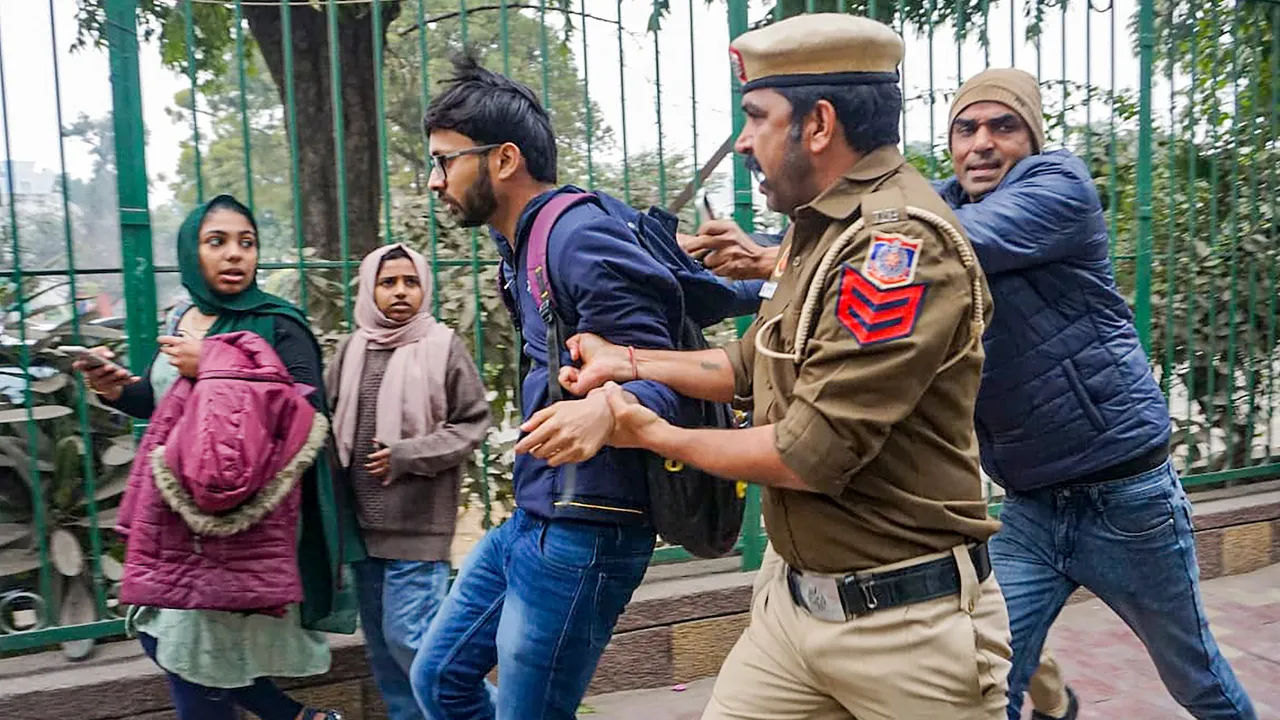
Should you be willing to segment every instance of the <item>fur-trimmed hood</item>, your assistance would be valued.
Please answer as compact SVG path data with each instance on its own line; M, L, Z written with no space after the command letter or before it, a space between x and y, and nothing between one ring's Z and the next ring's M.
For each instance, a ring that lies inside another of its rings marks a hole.
M203 534L230 534L241 531L273 509L311 463L327 437L328 421L304 399L313 389L295 384L275 351L255 334L243 332L209 337L203 345L199 374L180 418L169 433L165 444L152 451L151 462L155 482L170 506L195 530Z

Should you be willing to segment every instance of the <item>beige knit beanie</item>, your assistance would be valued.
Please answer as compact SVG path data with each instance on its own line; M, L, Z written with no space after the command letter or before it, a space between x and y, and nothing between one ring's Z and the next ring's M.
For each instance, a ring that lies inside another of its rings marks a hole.
M1011 108L1020 116L1030 129L1033 139L1033 152L1038 153L1044 149L1045 136L1041 95L1038 83L1035 77L1025 71L1009 68L990 68L976 75L963 84L957 93L951 107L948 127L964 109L973 104L986 101L998 102Z

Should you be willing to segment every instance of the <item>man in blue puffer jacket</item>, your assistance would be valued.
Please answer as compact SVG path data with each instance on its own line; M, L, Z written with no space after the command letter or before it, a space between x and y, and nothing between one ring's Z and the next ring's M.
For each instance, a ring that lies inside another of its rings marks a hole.
M1009 719L1020 718L1022 695L1036 667L1048 629L1070 595L1079 586L1087 587L1119 614L1144 642L1168 691L1197 719L1256 718L1253 706L1212 637L1200 596L1190 506L1169 456L1170 418L1125 302L1116 287L1109 258L1109 235L1097 192L1085 163L1065 150L1044 152L1043 116L1037 80L1023 71L993 68L972 78L958 92L951 110L950 141L955 177L936 186L959 217L989 280L996 313L983 338L987 356L975 415L983 467L1006 491L1000 532L991 541L992 560L1009 608L1014 655L1009 681Z

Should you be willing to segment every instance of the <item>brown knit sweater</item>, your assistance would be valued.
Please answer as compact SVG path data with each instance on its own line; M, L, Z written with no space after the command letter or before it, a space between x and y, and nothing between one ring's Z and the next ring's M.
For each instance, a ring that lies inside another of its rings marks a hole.
M388 441L391 451L390 486L382 486L382 479L372 477L363 466L374 449L377 395L393 350L368 350L359 389L337 388L337 393L358 391L357 420L352 462L348 472L355 494L359 520L369 555L388 560L431 561L448 560L455 528L463 464L480 444L490 424L489 408L478 370L460 339L455 336L449 355L444 385L447 395L447 417L443 424L428 436ZM345 342L338 349L330 376L340 378Z

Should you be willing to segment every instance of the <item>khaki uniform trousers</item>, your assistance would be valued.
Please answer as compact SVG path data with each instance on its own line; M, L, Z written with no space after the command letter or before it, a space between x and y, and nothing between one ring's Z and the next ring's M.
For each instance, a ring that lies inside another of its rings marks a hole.
M1052 717L1064 717L1069 710L1070 698L1066 690L1066 683L1062 676L1060 667L1052 656L1047 643L1043 647L1039 667L1033 675L1028 686L1028 692L1035 710Z
M722 666L704 720L1005 720L1011 652L1009 622L1002 594L993 573L980 584L965 548L953 553L960 564L962 588L959 595L882 610L837 624L816 619L794 603L787 584L785 562L769 547L754 586L750 623ZM948 555L944 553L882 568L888 570Z

